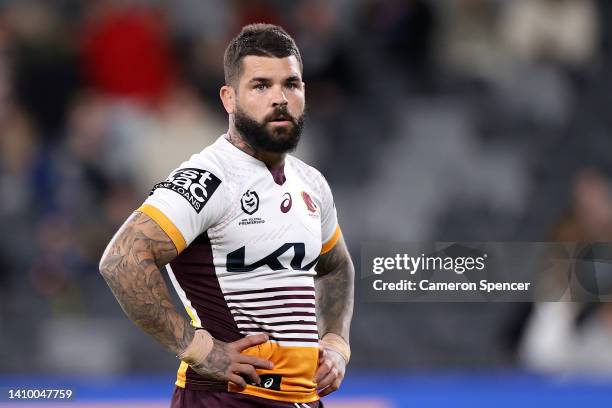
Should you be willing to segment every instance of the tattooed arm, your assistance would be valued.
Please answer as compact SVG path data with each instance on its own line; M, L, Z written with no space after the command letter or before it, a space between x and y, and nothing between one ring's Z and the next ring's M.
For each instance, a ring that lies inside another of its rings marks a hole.
M121 227L107 247L100 262L100 271L126 314L134 323L164 346L168 350L177 355L188 346L194 336L194 330L189 324L175 309L159 268L167 264L178 254L172 241L160 227L149 216L136 211Z
M316 308L319 333L322 339L329 334L340 336L348 345L349 341L349 333L353 310L354 296L354 267L343 237L342 236L332 250L321 256L316 267L317 275L315 280L316 294ZM320 354L319 366L315 378L320 396L324 396L338 389L342 381L348 360L333 349L323 345Z
M107 247L100 262L100 272L128 317L139 327L176 355L182 354L193 341L195 330L176 310L159 269L177 256L177 251L172 241L160 227L146 214L134 212L115 235ZM198 364L191 366L200 374L212 379L230 381L244 387L247 383L235 373L248 374L256 383L260 380L253 367L270 368L270 362L239 354L244 348L267 341L264 335L255 336L232 343L225 343L215 339L212 346L205 358L199 359Z
M321 336L331 332L341 336L348 344L350 325L353 311L354 273L354 267L343 237L340 238L333 249L321 256L316 267L317 276L315 280L318 328Z

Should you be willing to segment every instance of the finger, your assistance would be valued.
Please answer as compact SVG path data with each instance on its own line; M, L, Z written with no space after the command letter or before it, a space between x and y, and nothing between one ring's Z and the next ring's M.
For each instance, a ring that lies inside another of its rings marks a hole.
M230 374L228 377L228 381L232 382L233 383L237 386L242 389L246 388L246 384L247 385L244 379L238 375L236 374Z
M320 347L319 350L318 362L319 366L323 363L322 362L326 360L327 354L326 350L322 347Z
M245 374L251 378L255 384L259 385L262 383L261 382L260 378L255 369L252 365L246 364L238 364L236 370L237 372Z
M331 385L335 381L337 377L337 373L338 373L336 369L332 369L320 380L322 381L317 382L317 389L323 389Z
M249 364L257 368L270 369L274 367L273 363L271 361L256 357L240 354L237 360L238 363Z
M268 341L268 334L256 334L258 335L248 336L236 341L231 343L236 350L240 352L250 347L264 343Z
M315 374L314 381L315 383L319 383L324 377L326 377L331 370L332 366L331 362L328 360L323 360L325 361L321 362Z
M319 392L319 396L322 397L323 397L335 391L339 388L341 382L342 381L338 380L331 385L324 389Z

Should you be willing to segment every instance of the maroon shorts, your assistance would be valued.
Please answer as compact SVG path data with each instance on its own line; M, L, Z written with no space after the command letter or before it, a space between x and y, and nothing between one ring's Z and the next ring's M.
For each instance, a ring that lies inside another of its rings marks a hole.
M205 391L186 389L179 387L175 387L171 403L171 408L297 408L324 408L322 401L317 401L309 403L292 403L276 401L248 395L223 391Z

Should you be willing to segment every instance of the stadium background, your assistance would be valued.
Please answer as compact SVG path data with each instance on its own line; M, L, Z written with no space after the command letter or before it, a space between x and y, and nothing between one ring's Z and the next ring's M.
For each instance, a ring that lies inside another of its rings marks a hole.
M177 362L127 320L96 269L102 249L123 220L141 203L153 183L162 179L182 160L212 142L226 127L226 117L217 96L223 80L222 54L227 42L247 22L281 23L296 39L304 59L308 111L307 126L297 155L324 171L334 191L342 227L359 269L360 244L367 240L608 241L611 236L612 104L612 4L605 0L443 0L217 1L209 0L135 1L0 1L0 348L0 387L72 386L80 406L164 406L171 392ZM357 297L351 341L354 356L343 388L329 399L329 407L480 406L593 406L612 402L612 307L607 304L448 303L414 304L363 303Z

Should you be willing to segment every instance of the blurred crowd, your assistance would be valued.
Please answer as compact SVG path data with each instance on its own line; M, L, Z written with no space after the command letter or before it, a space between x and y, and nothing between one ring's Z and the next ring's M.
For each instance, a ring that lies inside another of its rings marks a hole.
M58 1L8 0L0 2L0 359L0 373L65 372L109 373L166 368L171 360L160 357L161 349L121 318L119 308L96 271L98 260L113 232L144 199L153 184L161 180L182 161L214 141L228 125L217 95L223 80L222 56L227 43L245 23L257 22L279 23L293 35L302 52L307 93L307 123L297 155L324 171L334 191L341 224L358 264L360 243L369 240L509 241L578 240L608 241L612 236L612 196L609 185L612 167L612 35L612 4L605 0L308 0L292 1L134 0ZM548 344L534 344L534 316L541 316L539 305L362 304L357 300L352 341L355 367L505 367L525 363L538 368L572 369L574 361L553 362L569 350L588 354L594 347L559 345L561 351L546 361L529 357ZM596 327L604 368L612 373L612 313L603 306L588 315ZM544 321L565 319L567 336L578 336L587 325L577 323L576 312L551 312ZM72 357L93 348L96 356L83 361ZM23 355L38 357L23 365ZM402 354L380 352L400 349Z

